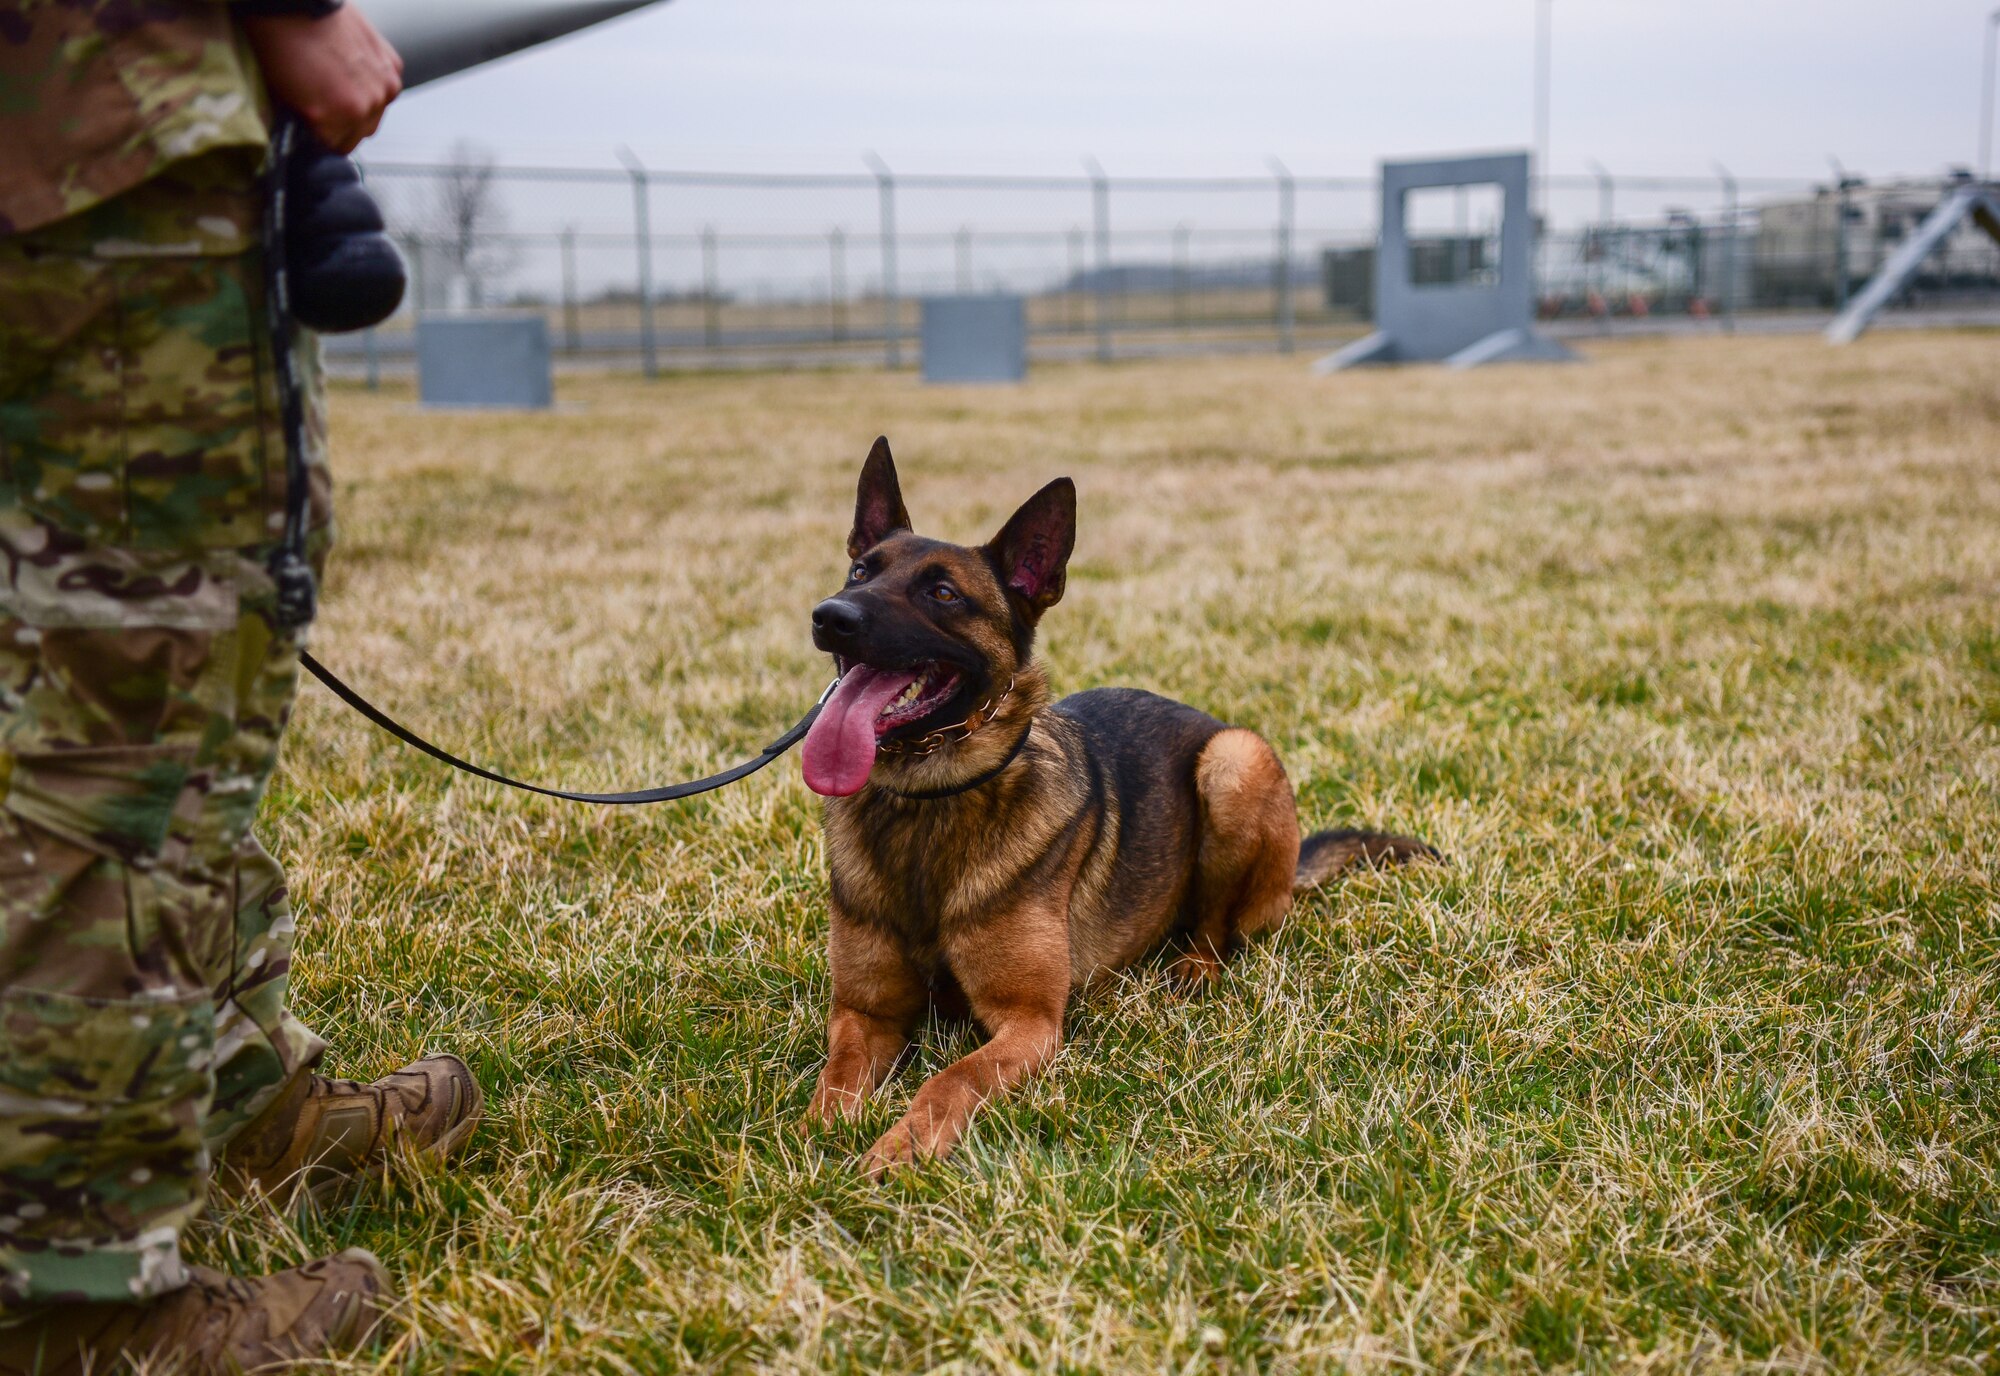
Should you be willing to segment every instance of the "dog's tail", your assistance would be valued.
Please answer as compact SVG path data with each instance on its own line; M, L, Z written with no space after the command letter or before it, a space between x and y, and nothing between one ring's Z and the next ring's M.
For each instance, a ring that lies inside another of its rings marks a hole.
M1381 866L1418 860L1441 863L1443 858L1433 847L1418 839L1394 834L1348 829L1315 832L1302 842L1293 885L1294 892L1317 886L1358 865Z

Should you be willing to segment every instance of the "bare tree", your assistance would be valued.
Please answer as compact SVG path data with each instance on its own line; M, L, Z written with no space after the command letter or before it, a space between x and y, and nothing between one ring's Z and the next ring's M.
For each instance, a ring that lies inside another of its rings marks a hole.
M420 230L428 248L434 248L443 262L437 265L464 284L467 304L480 307L518 262L518 246L506 238L507 214L500 197L492 151L463 138L452 146L446 167L431 183L419 216Z

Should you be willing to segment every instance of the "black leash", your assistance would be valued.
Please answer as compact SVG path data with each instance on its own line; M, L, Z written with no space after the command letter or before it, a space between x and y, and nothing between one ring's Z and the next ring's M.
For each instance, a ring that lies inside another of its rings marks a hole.
M265 195L264 228L268 321L284 437L287 481L283 534L268 563L276 588L275 620L285 631L300 631L315 618L318 586L307 554L309 479L305 456L303 385L298 373L294 345L295 309L287 237L293 210L290 176L295 158L310 152L296 114L283 110L276 121ZM299 649L300 664L341 700L397 739L454 768L515 789L577 802L618 805L666 802L718 789L768 766L804 737L836 685L830 685L804 717L753 759L699 780L628 792L586 793L551 788L512 779L454 756L399 724L338 678L305 649Z
M726 786L768 766L804 737L836 685L830 685L804 717L785 733L765 747L759 756L726 770L697 780L630 792L610 793L574 792L527 783L490 771L453 755L403 727L338 678L307 651L300 650L300 663L333 693L370 721L405 743L442 762L467 773L520 790L577 802L618 805L659 803L692 796Z
M296 362L287 237L290 226L288 172L302 133L296 114L280 110L274 128L264 205L264 250L267 292L266 306L286 454L286 494L283 535L268 564L276 589L276 617L283 630L299 630L313 620L317 609L317 583L306 554L310 486L305 457L303 389Z

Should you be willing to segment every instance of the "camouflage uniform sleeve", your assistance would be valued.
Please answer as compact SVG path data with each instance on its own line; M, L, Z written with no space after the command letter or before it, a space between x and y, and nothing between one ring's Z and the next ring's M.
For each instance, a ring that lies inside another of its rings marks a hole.
M214 0L22 0L0 7L0 234L21 232L79 213L158 175L173 164L219 148L261 146L269 140L261 78L229 4Z

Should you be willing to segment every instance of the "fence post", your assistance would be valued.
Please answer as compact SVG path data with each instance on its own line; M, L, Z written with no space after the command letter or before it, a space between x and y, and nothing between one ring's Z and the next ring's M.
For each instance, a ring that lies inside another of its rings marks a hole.
M703 297L704 347L712 351L720 347L718 247L716 232L712 224L704 226L701 235Z
M1615 180L1610 172L1596 159L1586 161L1598 187L1598 216L1600 224L1609 225L1614 221L1615 191Z
M1836 315L1845 309L1846 299L1847 218L1846 214L1848 193L1844 177L1838 177L1836 187L1835 224L1833 258L1833 276L1834 310Z
M634 201L634 227L638 258L640 338L644 375L649 378L657 377L658 370L653 308L654 294L650 227L649 182L647 170L629 150L621 146L616 152L631 176Z
M1274 268L1274 287L1276 294L1276 319L1280 352L1286 354L1294 352L1294 304L1291 280L1295 210L1295 184L1291 173L1282 161L1274 157L1269 162L1277 182L1279 201L1279 216L1276 239L1277 256Z
M864 155L878 182L879 228L882 262L882 284L886 367L893 370L901 366L900 331L900 307L898 299L894 181L891 169L873 152Z
M1723 284L1720 303L1725 331L1734 332L1737 288L1736 256L1739 233L1737 225L1738 203L1737 181L1726 167L1717 162L1711 164L1722 185L1724 194L1725 239L1723 249Z
M1707 290L1711 287L1706 258L1706 231L1698 215L1688 212L1682 217L1689 245L1690 267L1690 281L1687 306L1692 311L1693 301L1706 299ZM1674 224L1670 213L1669 224Z
M1470 223L1469 188L1463 184L1454 188L1454 237L1450 268L1452 282L1462 282L1469 274L1469 227Z
M1191 231L1187 222L1183 221L1176 224L1173 234L1173 263L1172 276L1174 324L1178 327L1186 327L1188 323L1188 300L1190 284L1189 252Z
M1079 227L1072 227L1067 236L1069 273L1064 292L1065 327L1073 332L1080 327L1076 307L1084 261L1084 231Z
M1831 159L1835 173L1837 189L1834 279L1835 308L1836 315L1846 308L1849 292L1848 228L1851 190L1861 184L1861 178L1850 176L1836 159Z
M1597 260L1595 276L1597 292L1605 299L1606 309L1599 322L1600 332L1610 332L1612 227L1615 219L1615 181L1607 169L1593 158L1586 163L1597 183L1598 195Z
M956 289L959 294L969 294L973 291L972 260L972 230L970 226L961 226L955 237Z
M577 298L575 252L575 227L570 225L561 232L563 315L566 351L573 355L580 352L580 329Z
M846 336L846 294L845 271L846 255L844 230L837 226L828 233L830 310L832 334L836 342L844 341Z
M371 326L363 331L366 379L366 387L369 392L379 391L380 377L378 342L375 328ZM367 167L357 165L357 171L365 182L367 175Z
M1084 163L1091 185L1096 246L1097 278L1095 289L1097 345L1096 356L1100 363L1110 363L1113 355L1110 293L1111 289L1110 264L1111 250L1109 210L1109 181L1102 167L1094 157L1085 157Z
M421 235L410 235L406 241L410 250L411 282L413 301L413 316L419 322L423 319L426 307L426 260L424 240Z

